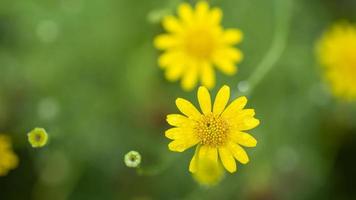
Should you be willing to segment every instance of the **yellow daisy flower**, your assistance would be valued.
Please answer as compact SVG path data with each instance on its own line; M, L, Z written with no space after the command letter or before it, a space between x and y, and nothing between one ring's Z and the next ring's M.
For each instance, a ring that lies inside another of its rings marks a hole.
M171 151L182 152L191 147L197 145L195 153L190 163L189 169L192 173L196 173L200 167L199 165L204 165L203 160L209 160L216 163L220 160L222 164L228 171L232 173L236 171L236 166L235 159L244 164L248 163L249 159L245 151L241 146L250 147L256 146L257 142L252 136L247 133L243 132L254 128L259 125L259 121L254 117L255 113L253 109L244 109L247 102L246 97L239 97L227 106L230 95L230 88L225 85L217 93L214 104L212 104L210 95L206 87L199 87L197 94L200 107L202 112L199 112L194 105L185 99L179 98L175 101L178 108L184 115L178 114L171 114L167 116L167 122L171 125L176 127L168 129L165 133L166 137L173 140L168 146Z
M341 98L348 100L356 100L356 26L346 23L337 23L333 27L324 34L317 45L318 54L320 63L323 67L325 77L329 84L331 88L334 95Z
M32 147L34 148L38 148L42 147L46 145L48 141L48 135L45 129L41 128L36 128L34 129L28 133L28 140Z
M7 175L10 170L15 169L18 165L19 160L18 159L17 155L13 152L12 147L11 140L8 136L1 134L0 135L0 176L4 176Z
M209 9L209 4L205 1L201 1L197 3L194 10L188 3L182 3L178 9L178 17L168 15L163 20L163 27L168 33L160 35L156 37L154 43L157 48L165 51L159 58L158 63L165 71L166 78L170 81L175 81L181 78L181 84L183 89L191 91L196 85L199 79L204 87L211 88L215 86L215 73L213 67L214 66L227 75L234 75L237 71L236 64L242 60L242 52L232 46L242 41L242 32L237 29L230 29L224 30L221 25L222 13L221 9L217 8L213 8Z

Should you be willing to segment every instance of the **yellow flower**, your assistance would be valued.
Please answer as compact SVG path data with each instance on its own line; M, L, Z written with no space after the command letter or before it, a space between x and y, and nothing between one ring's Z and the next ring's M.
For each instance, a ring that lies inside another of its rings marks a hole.
M250 161L245 151L241 146L250 147L256 146L257 142L252 136L247 133L243 132L254 128L259 125L259 121L254 117L255 113L253 109L244 109L247 102L246 97L240 97L234 100L231 104L227 106L230 95L230 88L224 85L217 94L213 106L210 95L206 87L200 87L197 94L200 107L202 112L199 112L194 105L185 99L179 98L175 101L178 108L184 115L178 114L171 114L167 116L167 122L171 125L176 127L168 129L165 133L166 137L173 140L168 146L171 151L181 152L193 146L197 145L195 153L190 163L189 169L192 173L196 173L201 165L205 165L201 161L207 159L216 163L220 160L222 164L228 171L232 173L236 171L236 166L235 159L244 164Z
M44 128L35 128L35 129L28 133L28 140L32 147L37 148L42 147L46 145L48 140L48 135Z
M225 31L221 25L222 13L221 9L217 8L213 8L209 9L209 4L205 1L199 1L195 7L195 11L188 3L182 3L178 9L178 17L168 15L163 20L163 27L168 33L160 35L156 37L154 43L157 48L165 51L159 58L158 63L165 71L166 78L171 81L175 81L181 78L181 84L184 90L191 90L196 86L198 79L201 81L202 85L211 88L215 86L215 77L214 66L227 75L234 75L237 71L236 64L242 60L242 52L232 46L242 41L242 34L240 30L236 29L226 29Z
M224 171L220 163L212 161L208 159L202 159L197 167L197 172L195 173L193 173L193 178L200 184L204 186L213 186L219 183L222 178L224 174Z
M334 95L343 99L350 100L356 100L356 26L346 23L338 23L325 33L320 40L317 45L317 49L320 63L323 67L325 77L329 84L331 88Z
M4 176L7 175L10 170L15 169L18 165L19 160L18 159L17 155L13 152L12 147L11 141L9 137L5 135L0 134L0 176Z

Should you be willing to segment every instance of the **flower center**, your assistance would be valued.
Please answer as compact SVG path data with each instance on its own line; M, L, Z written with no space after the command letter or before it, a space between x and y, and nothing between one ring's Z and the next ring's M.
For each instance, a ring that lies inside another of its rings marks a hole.
M213 51L215 45L214 43L214 39L211 33L210 32L203 29L195 29L191 31L186 35L185 46L185 48L189 55L196 58L201 59L205 59L210 58Z
M218 147L224 145L226 141L227 137L228 129L229 131L228 125L225 121L218 116L212 115L214 114L210 114L208 115L204 115L197 123L197 124L195 128L197 132L198 137L203 145L207 145L213 147Z

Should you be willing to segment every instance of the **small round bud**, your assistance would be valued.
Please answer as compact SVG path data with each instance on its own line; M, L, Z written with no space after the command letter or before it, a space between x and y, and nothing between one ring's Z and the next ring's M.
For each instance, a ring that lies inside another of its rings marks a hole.
M42 147L46 145L48 140L48 135L45 129L41 128L36 128L27 134L28 136L28 140L32 147L34 148L38 148Z
M135 168L139 166L141 162L141 155L136 151L131 151L126 154L124 159L126 166L131 168Z

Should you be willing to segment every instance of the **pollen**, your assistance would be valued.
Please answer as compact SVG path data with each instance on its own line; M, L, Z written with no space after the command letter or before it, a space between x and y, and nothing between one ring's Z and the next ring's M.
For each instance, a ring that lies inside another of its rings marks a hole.
M202 145L207 145L213 147L219 147L225 144L227 140L227 135L229 130L228 125L222 118L213 114L208 114L210 115L204 115L198 122L196 126L196 132L200 140Z

